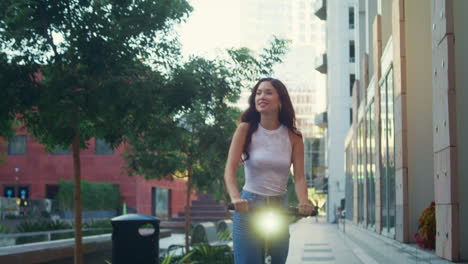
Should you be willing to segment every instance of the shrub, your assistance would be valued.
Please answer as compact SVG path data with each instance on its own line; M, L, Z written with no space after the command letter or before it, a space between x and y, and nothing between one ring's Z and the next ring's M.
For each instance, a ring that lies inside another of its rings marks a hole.
M72 227L71 225L66 222L59 220L40 220L36 221L32 220L28 220L21 222L17 227L17 231L20 232L32 232L47 231L56 230L71 229Z
M203 245L193 247L193 249L188 254L175 256L173 253L167 253L166 255L160 256L160 264L182 264L186 263L195 264L200 264L204 263L211 264L234 264L234 259L233 252L229 246L211 246L207 244L201 244Z
M232 240L232 233L228 230L226 228L226 230L218 232L217 235L218 233L218 238L222 241L228 241Z
M120 204L120 194L119 187L113 184L104 182L102 183L94 183L84 180L81 182L82 204L83 210L116 210ZM65 210L73 210L74 192L74 182L62 180L59 183L59 191L56 198L60 209Z
M0 233L9 233L10 232L9 228L1 224L0 225Z
M83 228L97 228L108 229L112 228L112 225L110 220L91 220L93 221L83 223Z
M189 261L188 260L193 253L193 251L183 256L175 256L172 254L170 254L164 257L160 257L160 264L183 264L187 263L194 264L197 262L193 262Z
M421 214L419 218L418 225L418 232L414 233L413 236L416 242L421 248L426 249L435 249L436 235L436 225L435 208L435 204L436 203L432 202L429 207L426 208Z
M194 247L193 254L190 258L191 261L195 261L197 263L201 263L224 264L230 264L234 263L234 258L233 253L229 246L214 246L205 245L199 246Z
M4 218L8 220L14 220L23 219L26 217L21 215L7 214Z

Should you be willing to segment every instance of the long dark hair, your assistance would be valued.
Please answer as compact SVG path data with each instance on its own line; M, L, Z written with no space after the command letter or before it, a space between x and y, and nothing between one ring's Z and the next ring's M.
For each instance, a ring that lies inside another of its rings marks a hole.
M249 129L247 133L243 149L244 156L243 161L249 160L249 154L248 149L251 143L252 135L258 128L260 120L260 113L256 109L255 102L255 98L257 90L261 83L266 81L270 83L276 90L278 94L281 103L281 107L279 113L279 119L280 123L284 125L295 134L302 137L301 133L297 130L296 125L295 112L293 107L287 90L284 84L280 80L272 78L261 78L255 85L249 98L249 106L247 110L245 110L241 116L240 121L243 122L249 123Z

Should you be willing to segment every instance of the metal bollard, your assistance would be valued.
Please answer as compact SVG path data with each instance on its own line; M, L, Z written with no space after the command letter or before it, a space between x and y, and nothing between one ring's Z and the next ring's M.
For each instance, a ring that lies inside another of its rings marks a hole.
M150 216L138 214L127 214L111 219L113 228L112 239L112 264L126 264L130 263L135 264L159 264L159 234L160 230L159 225L160 221L158 218ZM140 233L140 228L146 224L151 224L154 229L153 233Z

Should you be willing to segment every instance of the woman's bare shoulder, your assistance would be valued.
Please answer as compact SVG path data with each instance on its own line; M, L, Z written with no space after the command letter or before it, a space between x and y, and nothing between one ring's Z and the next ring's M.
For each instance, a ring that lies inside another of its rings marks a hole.
M299 130L295 129L297 130L294 132L290 129L288 129L288 133L290 138L291 143L294 144L298 143L303 141L302 134Z
M250 126L251 125L247 122L242 122L238 125L237 130L243 132L247 132Z

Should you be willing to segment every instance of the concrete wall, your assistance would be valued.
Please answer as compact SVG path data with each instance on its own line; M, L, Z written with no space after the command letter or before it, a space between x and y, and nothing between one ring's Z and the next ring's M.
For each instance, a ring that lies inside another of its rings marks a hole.
M392 0L379 0L379 12L382 16L382 43L383 47L385 47L391 35L391 26L392 20L391 22L392 14Z
M465 14L468 9L468 1L464 0L454 0L454 28L456 41L455 50L455 74L456 82L455 86L456 92L457 131L458 169L459 191L460 217L460 259L468 262L468 193L466 189L468 185L468 108L468 52L465 47L468 47L468 16Z
M433 163L432 106L432 81L431 74L432 70L431 23L430 2L426 0L412 0L410 1L405 1L405 43L406 53L407 99L406 106L407 112L408 176L408 204L409 208L408 212L409 234L417 233L418 223L418 219L421 213L434 199Z

